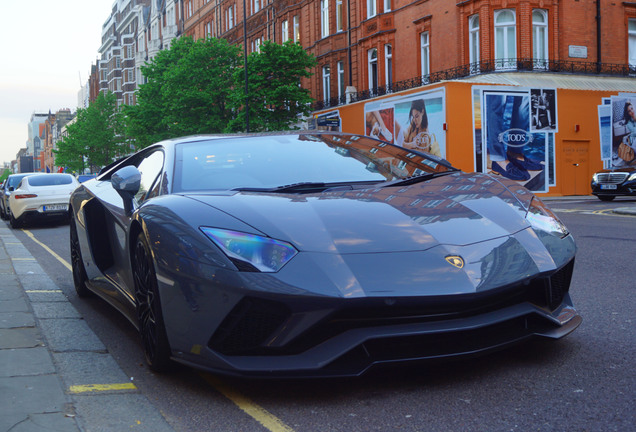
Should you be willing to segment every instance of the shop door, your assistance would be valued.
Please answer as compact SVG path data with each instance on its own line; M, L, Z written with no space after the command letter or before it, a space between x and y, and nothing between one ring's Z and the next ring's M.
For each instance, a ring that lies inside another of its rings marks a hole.
M557 178L560 178L562 182L562 193L565 195L589 195L591 192L589 168L589 149L590 141L572 141L564 140L561 147L562 161L556 168L562 170L560 177L557 173Z

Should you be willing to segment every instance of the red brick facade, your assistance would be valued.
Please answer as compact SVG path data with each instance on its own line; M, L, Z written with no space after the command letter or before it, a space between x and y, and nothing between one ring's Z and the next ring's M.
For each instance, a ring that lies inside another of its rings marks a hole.
M323 37L322 24L323 0L246 0L248 51L254 49L263 40L283 41L283 22L287 21L287 38L294 40L294 18L298 21L300 43L319 60L314 76L302 84L310 89L315 99L322 100L324 93L323 67L329 66L331 72L328 93L331 99L342 95L342 87L338 86L338 68L344 72L344 82L359 91L370 89L372 69L369 65L370 50L377 49L377 86L385 85L389 72L394 83L423 76L422 33L428 32L429 73L443 71L470 64L469 33L469 19L478 14L479 32L479 57L473 61L494 61L497 57L496 47L495 14L507 8L513 14L514 49L510 48L506 57L533 60L533 12L538 11L547 19L547 61L570 61L624 65L628 63L628 19L636 17L636 2L603 2L600 11L600 38L597 38L597 5L595 0L469 0L459 1L439 0L375 0L375 15L367 10L371 0L328 0L329 32ZM243 0L186 0L185 7L184 33L199 39L208 35L226 38L234 43L243 44ZM341 5L342 29L337 29L337 8ZM389 44L391 54L390 73L386 55Z

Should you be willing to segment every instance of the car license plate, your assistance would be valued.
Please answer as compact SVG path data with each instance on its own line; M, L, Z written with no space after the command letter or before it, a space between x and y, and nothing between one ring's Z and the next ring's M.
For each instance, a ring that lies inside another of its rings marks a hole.
M604 184L600 185L600 188L604 190L613 190L617 189L617 185L613 184Z
M43 206L43 210L44 212L53 211L67 211L68 209L68 205L66 204L50 204L52 205L47 205Z

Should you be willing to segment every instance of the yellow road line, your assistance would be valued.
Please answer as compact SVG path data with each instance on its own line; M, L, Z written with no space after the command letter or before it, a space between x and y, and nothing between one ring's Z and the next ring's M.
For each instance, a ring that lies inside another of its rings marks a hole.
M69 386L69 393L77 394L80 393L98 392L109 391L134 390L137 390L136 386L132 383L121 383L117 384L97 384L81 385Z
M205 373L199 374L219 392L229 399L243 411L257 421L267 429L272 432L295 432L292 428L263 408L255 404L247 398L227 386L221 381L215 377Z
M70 271L72 271L72 268L70 264L51 249L46 245L35 238L35 237L31 232L27 230L23 230L31 239L42 247L54 257L61 263Z

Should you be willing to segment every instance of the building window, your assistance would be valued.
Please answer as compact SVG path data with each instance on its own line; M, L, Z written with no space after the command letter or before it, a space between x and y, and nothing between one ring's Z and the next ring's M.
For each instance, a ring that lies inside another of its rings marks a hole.
M480 51L479 14L469 17L469 60L471 71L471 73L479 73L480 69Z
M281 25L281 39L282 43L284 43L289 39L288 30L288 21L286 20L284 20Z
M329 0L321 0L321 35L323 38L329 35Z
M326 103L330 98L330 67L329 65L325 65L322 69L323 92L323 99Z
M495 29L495 67L498 69L513 69L516 65L516 19L514 10L508 9L495 11L494 17Z
M378 80L377 49L374 48L368 51L368 79L369 89L373 91L377 90L378 86Z
M367 0L367 18L370 18L376 16L377 14L376 0Z
M253 0L252 7L252 12L253 14L257 13L260 9L260 0Z
M234 26L234 10L233 5L231 6L229 6L227 10L227 28L228 30L233 28Z
M345 62L341 61L337 63L337 67L338 91L338 97L341 98L345 95L346 86L345 83L345 76L344 63Z
M299 19L298 15L297 15L293 17L293 39L294 43L299 43L300 41Z
M636 67L636 19L629 19L628 24L628 39L629 61L629 65L632 67Z
M344 16L343 11L343 0L336 0L336 31L338 32L343 30L343 20Z
M389 43L385 47L385 80L386 90L390 90L392 86L392 47Z
M384 12L392 11L391 10L391 0L383 0L383 6Z
M532 14L533 30L533 59L535 68L547 68L548 64L547 63L549 58L548 53L548 20L547 11L538 9L534 9Z
M430 43L429 32L423 32L420 37L421 55L421 74L423 83L427 83L429 79L430 73Z

